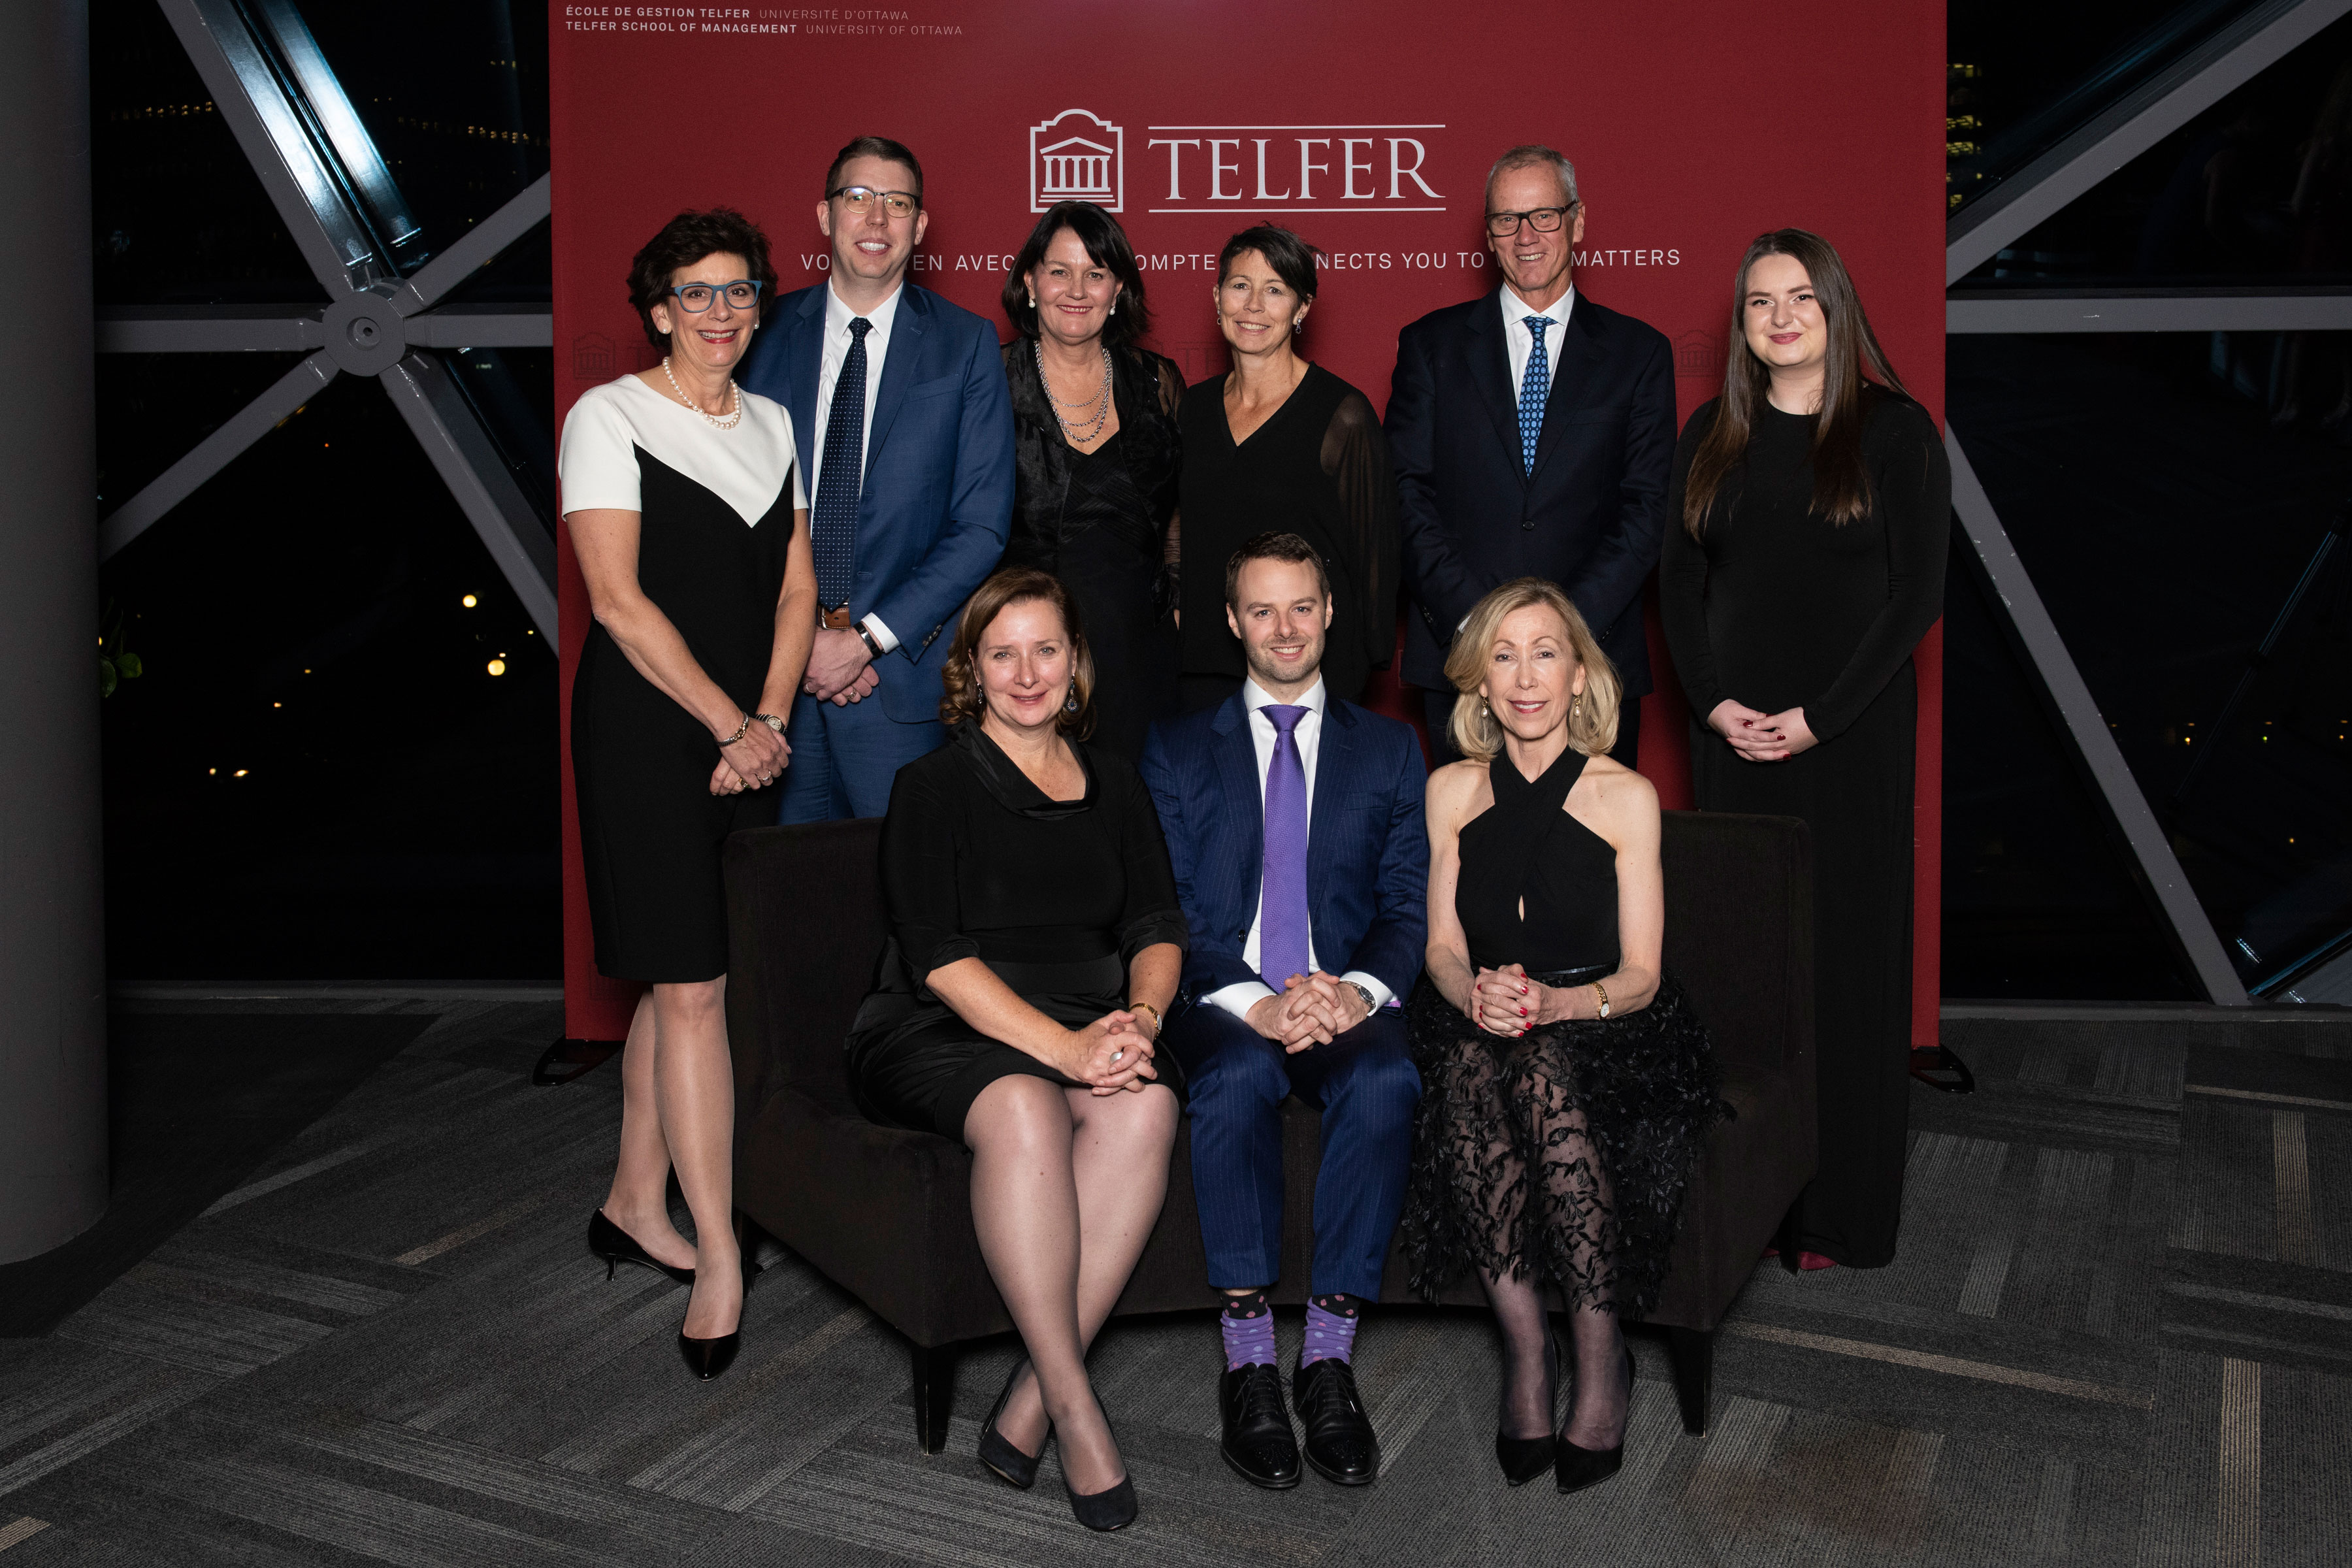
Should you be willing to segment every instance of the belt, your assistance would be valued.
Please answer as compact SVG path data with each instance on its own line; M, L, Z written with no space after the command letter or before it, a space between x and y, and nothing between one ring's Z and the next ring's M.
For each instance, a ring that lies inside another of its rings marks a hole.
M854 624L845 601L843 605L829 610L820 608L818 622L821 628L845 630L851 629Z

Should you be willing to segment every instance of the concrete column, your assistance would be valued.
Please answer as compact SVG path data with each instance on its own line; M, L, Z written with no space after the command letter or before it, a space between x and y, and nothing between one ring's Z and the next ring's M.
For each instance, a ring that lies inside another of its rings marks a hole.
M0 1264L42 1254L89 1228L108 1201L107 1063L100 768L88 7L85 0L6 0L0 4Z

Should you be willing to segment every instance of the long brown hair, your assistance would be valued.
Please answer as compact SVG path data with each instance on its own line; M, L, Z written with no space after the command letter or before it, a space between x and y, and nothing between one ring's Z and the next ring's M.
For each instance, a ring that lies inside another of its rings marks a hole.
M1713 423L1695 453L1685 483L1682 523L1697 539L1728 474L1745 460L1758 410L1767 400L1769 369L1747 345L1745 313L1750 271L1759 258L1773 255L1790 256L1803 267L1824 319L1828 342L1820 416L1812 437L1813 510L1838 526L1858 520L1868 511L1872 501L1862 451L1865 375L1908 398L1876 340L1851 277L1831 243L1807 230L1786 228L1760 235L1748 247L1735 275L1727 372Z
M1060 615L1070 646L1071 695L1076 704L1060 709L1055 719L1062 732L1079 741L1090 736L1096 717L1091 704L1095 682L1094 663L1075 604L1064 584L1051 574L1031 567L1004 567L989 576L974 593L965 607L942 672L941 722L950 726L982 718L986 707L982 682L973 665L979 639L1002 612L1018 602L1041 601L1053 605Z

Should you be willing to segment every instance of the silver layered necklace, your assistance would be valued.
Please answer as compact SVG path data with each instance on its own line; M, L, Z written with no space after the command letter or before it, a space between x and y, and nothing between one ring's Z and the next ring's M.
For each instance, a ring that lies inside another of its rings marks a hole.
M1077 405L1066 404L1055 396L1046 374L1041 342L1033 339L1033 351L1040 377L1058 422L1071 444L1082 446L1095 439L1105 426L1112 405L1112 361L1106 345L1102 350L1103 383L1095 395ZM1076 425L1063 412L1066 407L1078 415Z

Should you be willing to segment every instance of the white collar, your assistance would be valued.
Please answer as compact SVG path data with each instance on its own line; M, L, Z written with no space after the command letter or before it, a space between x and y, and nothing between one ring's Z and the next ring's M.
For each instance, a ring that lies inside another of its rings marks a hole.
M846 334L851 319L857 315L841 297L829 279L826 285L827 312L827 331L829 334ZM875 330L886 337L889 335L905 288L903 279L886 300L864 315Z
M1256 682L1254 678L1244 679L1241 695L1246 711L1254 715L1263 707L1277 703L1277 700ZM1318 674L1318 679L1309 689L1297 700L1293 705L1305 707L1319 717L1326 711L1328 698L1326 684Z
M1501 305L1506 329L1516 326L1522 320L1540 315L1564 326L1568 320L1576 297L1572 281L1569 291L1540 313L1530 307L1507 284L1501 288ZM1554 336L1550 341L1555 343L1559 340Z

